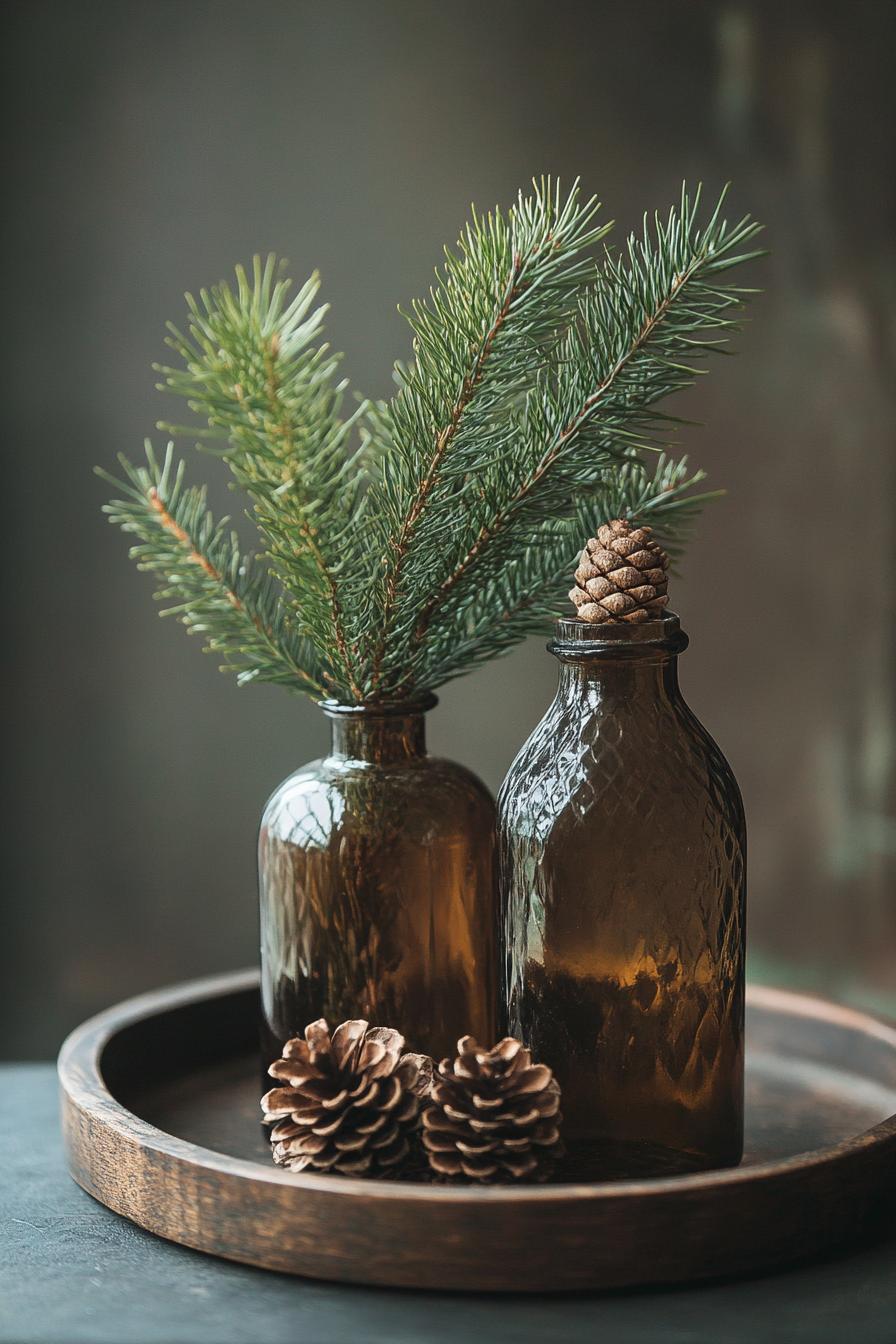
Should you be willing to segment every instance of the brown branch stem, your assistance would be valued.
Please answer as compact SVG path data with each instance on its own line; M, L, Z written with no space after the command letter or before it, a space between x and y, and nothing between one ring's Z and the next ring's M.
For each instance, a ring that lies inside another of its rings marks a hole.
M311 554L325 584L332 616L334 638L351 692L356 701L363 701L363 695L355 678L344 629L341 605L335 580L317 541L315 532L309 521L303 515L298 525L298 531ZM276 376L276 361L280 347L279 333L275 332L271 338L270 347L265 356L266 370L266 389L270 411L276 422L275 427L283 442L285 454L292 457L296 454L292 429L287 419L283 416Z
M287 661L300 678L312 689L324 695L325 691L304 669L299 667L280 649L271 632L256 613L249 612L244 603L226 581L223 575L197 547L190 535L181 527L167 509L156 487L150 487L147 496L150 506L158 516L162 526L186 548L189 561L196 564L221 587L231 605L250 622L272 650L280 657L287 657Z
M387 647L402 569L408 553L411 537L426 507L445 455L459 428L463 415L481 380L495 341L505 322L511 306L519 291L519 281L524 262L520 255L515 253L505 288L505 294L471 368L465 377L458 397L452 408L447 422L437 435L433 453L419 482L411 506L393 543L394 560L387 580L383 609L382 634L375 654L372 671L372 688L374 692L380 680L382 663Z
M249 618L259 628L258 621L247 612L243 603L226 582L223 576L208 559L196 547L191 537L176 521L168 511L155 487L151 487L148 493L149 502L152 508L159 516L162 526L173 535L187 548L189 561L197 564L215 581L221 586L231 604Z

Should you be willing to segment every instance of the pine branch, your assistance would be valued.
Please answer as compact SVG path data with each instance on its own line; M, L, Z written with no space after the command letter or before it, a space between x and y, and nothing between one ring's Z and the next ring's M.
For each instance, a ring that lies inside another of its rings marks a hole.
M408 632L431 561L431 547L444 527L444 507L463 507L465 463L484 452L499 453L503 435L502 412L531 385L541 361L571 318L579 286L594 273L587 252L611 227L593 225L599 205L593 198L581 204L577 183L564 201L557 185L545 180L507 212L473 217L454 252L446 249L445 262L427 302L414 303L409 319L414 337L412 367L398 370L399 391L391 403L379 411L379 429L388 446L389 469L374 492L373 511L383 518L388 549L381 595L382 623L368 691L375 694L387 665L402 646L401 631Z
M487 585L460 595L454 592L433 615L433 649L429 651L425 674L436 686L506 652L529 635L545 635L560 612L584 541L608 518L622 517L651 527L673 560L681 555L702 507L721 492L694 492L706 475L701 469L690 473L686 456L677 461L659 453L652 474L638 461L608 471L605 478L580 500L571 518L541 522L534 530L526 548ZM433 658L433 650L439 650L438 661Z
M568 329L557 363L541 370L537 386L514 422L516 453L501 461L494 487L479 490L484 506L466 511L466 545L457 533L459 554L449 572L419 607L410 657L404 656L406 668L414 664L428 678L426 655L419 655L433 617L455 588L471 582L480 587L492 581L529 546L535 544L543 518L569 516L578 494L593 485L612 450L633 455L652 447L666 419L654 409L659 400L692 382L702 369L685 362L720 349L720 338L708 335L738 329L729 310L739 307L747 292L716 278L730 268L761 253L737 253L759 230L747 217L731 229L720 215L724 192L706 227L697 225L700 191L692 201L684 191L679 210L672 210L666 222L655 219L655 237L630 238L625 261L607 254L600 277L581 297L576 322Z
M183 361L184 368L159 367L168 389L186 398L192 410L206 419L207 429L198 431L202 442L224 441L221 451L237 483L252 497L255 517L276 575L292 605L295 620L327 666L330 684L360 700L354 665L355 634L346 618L346 582L342 569L343 553L353 533L359 500L359 462L346 451L347 440L364 406L344 421L339 414L346 383L334 381L340 358L319 342L326 307L312 308L320 286L314 274L292 301L288 303L289 280L275 280L275 259L270 256L264 265L256 258L251 282L241 266L236 272L236 293L225 282L201 293L198 301L188 294L189 320L187 336L171 325L169 343ZM165 426L171 433L195 432L180 426Z
M119 459L126 478L122 481L99 468L97 473L124 494L103 507L111 522L141 539L130 551L139 568L157 573L163 581L155 596L160 600L176 599L161 615L177 615L190 632L204 637L208 651L225 655L224 669L235 671L241 684L257 679L316 695L325 695L325 686L311 647L289 627L276 587L268 574L256 573L252 562L241 553L236 533L228 530L226 517L216 522L206 507L206 488L184 486L184 463L175 466L171 444L161 465L147 442L145 467L132 465L123 456Z

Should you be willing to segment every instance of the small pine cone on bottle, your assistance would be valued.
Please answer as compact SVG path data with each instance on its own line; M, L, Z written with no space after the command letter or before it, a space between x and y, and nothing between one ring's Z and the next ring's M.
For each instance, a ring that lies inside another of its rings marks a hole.
M363 1020L345 1021L331 1034L324 1018L306 1026L304 1036L286 1042L281 1056L268 1071L281 1084L267 1092L261 1102L264 1121L274 1125L270 1135L274 1162L294 1171L313 1170L355 1175L377 1174L398 1166L409 1153L409 1134L418 1127L421 1098L429 1091L433 1062L426 1056L404 1053L404 1036L391 1028L371 1027Z
M550 1069L542 1064L532 1065L530 1052L515 1038L505 1038L488 1051L468 1035L459 1040L457 1058L442 1061L433 1077L429 1103L423 1111L422 1141L431 1168L438 1176L483 1181L547 1179L562 1150L560 1143L560 1089Z
M635 528L628 520L617 519L600 526L596 537L589 540L582 552L575 575L576 585L568 595L576 607L578 619L592 623L640 623L660 617L668 602L666 573L669 563L667 554L652 538L652 528L645 526Z

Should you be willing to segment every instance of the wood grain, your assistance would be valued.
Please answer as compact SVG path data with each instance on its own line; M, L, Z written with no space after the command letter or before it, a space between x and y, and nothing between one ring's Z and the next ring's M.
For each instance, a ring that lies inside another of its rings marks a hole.
M336 1280L442 1289L537 1291L607 1288L754 1272L817 1256L874 1234L888 1217L896 1184L896 1030L866 1015L783 991L752 989L748 996L748 1128L745 1164L737 1169L655 1180L476 1190L287 1173L265 1164L255 1110L257 1079L253 1066L257 990L255 973L240 973L140 997L89 1020L68 1039L59 1058L64 1136L71 1174L95 1198L156 1234L206 1252L276 1270Z

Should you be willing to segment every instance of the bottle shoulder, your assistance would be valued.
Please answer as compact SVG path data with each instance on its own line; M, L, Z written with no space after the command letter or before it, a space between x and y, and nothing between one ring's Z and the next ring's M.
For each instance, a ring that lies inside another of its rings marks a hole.
M302 765L281 781L273 790L266 801L263 811L263 816L267 816L269 812L276 811L285 800L293 796L300 796L304 793L326 790L327 783L326 758L318 758Z
M263 811L261 826L264 832L285 836L304 831L310 823L316 832L348 822L351 817L362 815L374 824L392 822L397 815L405 818L408 829L419 823L435 829L454 826L461 816L484 826L493 825L494 801L487 787L472 771L450 760L426 756L408 761L376 764L329 756L310 762L288 776L271 794Z
M502 825L528 824L526 817L539 812L546 818L568 809L583 816L599 803L607 804L617 795L647 803L662 797L666 808L674 810L691 806L695 797L706 794L733 822L742 824L743 806L735 776L720 747L681 697L644 703L591 704L576 712L570 705L554 701L517 754L498 793L498 810Z
M471 769L447 758L426 756L424 760L427 767L428 780L435 785L446 784L476 800L485 808L493 812L495 807L495 799L490 789Z

